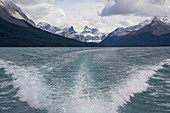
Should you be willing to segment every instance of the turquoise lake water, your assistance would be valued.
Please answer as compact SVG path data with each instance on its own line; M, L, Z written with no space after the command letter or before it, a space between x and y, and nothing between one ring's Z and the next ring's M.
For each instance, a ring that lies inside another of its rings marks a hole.
M0 48L0 113L169 113L170 111L170 47L154 48L151 48Z

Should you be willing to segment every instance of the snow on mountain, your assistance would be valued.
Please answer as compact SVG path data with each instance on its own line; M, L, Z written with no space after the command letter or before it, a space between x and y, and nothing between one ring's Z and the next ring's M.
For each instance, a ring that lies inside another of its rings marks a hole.
M157 16L153 17L153 20L151 21L161 21L167 24L170 24L170 17L166 16Z
M91 28L87 26L85 26L84 28L84 32L83 30L82 35L84 35L86 43L87 42L91 42L98 43L105 39L106 35L105 34L100 32L99 30L95 28Z
M68 30L70 34L74 35L74 34L78 33L74 30L74 27L72 25Z
M95 34L99 33L99 30L95 28L91 28L87 26L85 26L84 29L85 30L81 33L86 34Z
M91 42L98 43L102 41L107 36L103 33L100 33L98 29L87 27L89 26L85 26L83 31L78 33L75 30L73 26L72 26L69 28L60 29L60 28L49 25L51 24L39 22L37 26L41 29L45 30L52 33L60 35L65 37L74 39L84 42Z
M52 33L56 33L57 31L61 31L61 29L57 27L53 26L50 25L50 24L43 22L41 22L37 24L37 28L38 27L41 29L48 31Z
M5 5L1 2L3 1L0 1L0 6L4 6Z
M108 35L111 37L116 36L121 37L126 35L132 32L132 31L136 31L146 26L147 25L148 25L153 21L160 21L166 24L169 24L170 26L170 18L166 16L160 17L162 16L157 16L153 17L153 18L149 20L145 20L145 21L137 25L132 26L124 28L122 27L120 27L115 30Z
M165 16L166 17L162 17L156 16L149 20L146 20L143 22L137 25L128 27L126 28L118 28L109 34L100 44L107 45L111 45L124 44L122 45L131 44L133 45L138 44L142 44L143 41L145 44L150 41L150 42L154 41L149 37L155 37L155 40L158 37L164 37L161 35L169 34L170 32L170 18ZM155 45L158 44L159 46L159 41L155 41ZM158 39L161 40L164 42L162 39ZM149 44L153 45L152 43ZM142 39L141 41L139 40ZM164 44L166 43L161 43ZM145 41L147 42L144 42Z
M128 34L133 31L136 31L151 23L152 20L145 20L145 21L137 25L131 26L126 28L120 27L115 30L111 33L109 34L111 37L114 36L118 36L119 37L124 36Z
M16 19L23 20L24 20L34 26L35 26L34 22L27 17L22 11L20 8L10 1L6 0L0 0L0 17L12 23L20 25L27 26L25 25L20 21L21 22L17 21L16 20Z
M170 35L170 22L168 17L160 17L156 16L151 19L152 20L147 20L140 24L133 26L125 28L119 28L114 31L107 36L100 44L112 46L148 46L169 45Z

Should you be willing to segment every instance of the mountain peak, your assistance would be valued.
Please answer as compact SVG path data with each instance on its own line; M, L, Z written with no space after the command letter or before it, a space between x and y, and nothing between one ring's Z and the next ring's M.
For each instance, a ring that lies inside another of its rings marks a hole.
M146 20L143 22L137 25L128 27L126 28L118 28L109 34L103 42L100 43L108 45L112 44L123 43L127 41L127 43L130 43L129 40L139 41L139 43L142 43L138 40L140 40L141 37L141 41L145 40L151 40L147 37L154 37L156 38L163 35L168 34L170 33L170 19L166 16L162 17L158 16L156 16L149 20ZM135 44L134 41L133 43Z
M77 33L74 29L74 27L72 25L68 30L70 34L73 34Z
M42 29L42 28L46 29L50 29L51 25L45 22L39 22L37 25L38 27Z
M85 28L90 28L87 26L87 25L83 27Z
M167 24L170 24L170 18L167 16L154 16L152 21L154 22L158 22L159 21L163 22Z
M0 0L0 17L1 17L9 22L19 25L27 27L29 26L27 25L23 22L19 21L20 20L23 20L34 26L35 26L34 22L27 17L22 11L19 7L12 2L8 0ZM16 19L20 19L18 20Z
M74 27L72 26L68 29L73 29L74 31Z
M48 23L44 22L40 22L36 25L38 26L42 26L49 25Z
M53 26L52 26L49 24L45 22L39 22L37 25L38 28L48 31L52 33L57 33L55 32L62 30L60 28Z
M85 30L81 33L90 33L95 34L99 33L99 30L95 28L91 28L87 26L85 26L84 29Z
M85 26L84 29L84 31L91 31L91 28L87 26Z
M61 28L57 29L57 27L55 27L49 24L44 22L41 22L37 24L38 28L42 29L55 34L58 34L65 37L78 40L84 42L89 42L98 43L105 39L106 35L106 34L99 32L99 30L94 28L91 28L87 26L84 27L84 31L82 32L76 32L73 26L72 26L69 28L59 29Z
M28 17L24 14L20 8L10 1L6 0L7 1L1 1L3 0L0 1L1 3L0 7L6 8L7 10L10 14L12 16L18 19L23 19L24 21L24 18L28 19Z

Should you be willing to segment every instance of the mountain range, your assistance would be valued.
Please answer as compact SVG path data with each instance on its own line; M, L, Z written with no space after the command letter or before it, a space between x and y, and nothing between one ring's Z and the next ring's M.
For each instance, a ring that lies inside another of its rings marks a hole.
M85 43L71 39L66 38L59 35L50 33L41 29L37 28L33 21L26 16L19 7L14 4L13 3L8 1L4 1L0 0L0 47L84 47L95 46L99 46L99 45L91 43Z
M118 28L109 34L100 44L108 46L169 46L170 44L170 19L167 17L166 16L164 17L155 16L153 19L149 20L145 20L144 22L134 26L132 26L125 28Z
M62 29L58 27L56 27L44 22L41 22L37 24L38 28L45 30L49 32L63 36L68 38L75 39L79 41L86 42L90 42L99 43L103 40L105 39L106 35L105 33L101 33L98 29L94 28L91 28L87 26L85 26L83 31L78 33L77 30L76 32L73 26L69 27L71 28L66 28Z
M47 23L40 23L36 26L34 22L26 16L18 6L11 2L6 0L0 0L0 47L82 47L101 46L99 45L108 46L170 46L170 17L162 17L156 16L149 20L146 20L140 24L124 28L123 27L115 29L115 30L107 35L103 33L101 33L98 29L92 28L85 26L83 31L78 33L73 27L61 29L61 28L53 26ZM90 42L100 43L96 44Z

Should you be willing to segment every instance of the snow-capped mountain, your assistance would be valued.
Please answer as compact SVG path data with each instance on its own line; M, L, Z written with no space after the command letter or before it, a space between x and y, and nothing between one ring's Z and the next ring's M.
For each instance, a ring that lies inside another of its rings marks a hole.
M139 30L137 30L139 31L135 33L139 34L145 32L150 32L154 35L159 36L170 33L170 18L168 17L161 17L155 16L152 20L152 22L148 25L145 26Z
M0 0L0 17L8 21L9 22L19 25L27 27L30 25L26 25L28 24L23 21L25 21L34 26L35 26L34 22L27 17L22 11L20 8L10 1L6 0Z
M170 17L166 16L157 16L153 17L153 20L151 21L159 21L164 22L164 23L169 25L170 23Z
M137 25L131 26L126 28L120 27L115 30L111 33L108 35L112 37L113 36L120 36L118 37L124 36L128 34L133 31L136 31L151 23L152 20L145 20L145 21Z
M68 32L72 35L74 35L78 32L75 31L73 26L71 26L68 30Z
M68 28L60 29L60 28L53 26L47 23L45 23L39 22L37 26L41 29L42 29L55 34L58 34L65 37L74 39L84 42L91 42L98 43L105 39L106 35L103 33L99 33L101 32L97 29L88 27L89 26L85 26L83 31L78 33L78 31L77 33L72 25L70 28Z
M84 29L84 31L82 33L86 34L91 33L92 34L96 34L98 31L99 33L98 29L87 27L89 26L85 26Z
M158 21L158 20L163 22L167 24L169 24L170 22L170 18L166 16L162 17L158 16L157 16L153 17L153 19L147 20L146 20L143 22L137 25L132 26L124 28L122 27L120 27L115 30L108 35L109 36L111 37L116 36L121 37L126 35L134 31L140 30L142 28L147 25L148 25L153 21Z
M43 30L50 32L54 34L58 34L65 37L72 38L74 37L72 36L74 32L75 33L76 33L73 27L71 26L68 30L67 28L61 29L58 27L53 26L45 22L41 22L37 24L37 27Z
M74 39L77 32L74 30L73 26L69 27L71 28L67 28L61 29L55 32L55 34L57 34L65 37Z
M50 24L43 22L41 22L37 24L37 27L44 30L48 31L52 33L57 33L55 32L62 30L60 28L52 26Z
M100 44L107 45L136 45L149 44L149 42L149 41L152 42L153 40L156 42L150 43L151 46L151 44L160 45L161 43L161 42L160 40L162 40L164 40L159 38L166 37L163 35L165 35L169 36L170 32L170 18L165 16L165 17L154 16L151 20L146 20L143 22L137 25L128 27L126 28L118 28L109 34ZM165 44L163 43L161 44L163 45ZM159 40L157 42L158 38ZM168 37L167 39L169 40Z
M86 27L85 25L84 30L81 34L85 37L85 41L88 42L93 42L98 43L105 39L106 35L107 34L101 33L98 29L94 28L91 28L87 26Z

